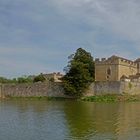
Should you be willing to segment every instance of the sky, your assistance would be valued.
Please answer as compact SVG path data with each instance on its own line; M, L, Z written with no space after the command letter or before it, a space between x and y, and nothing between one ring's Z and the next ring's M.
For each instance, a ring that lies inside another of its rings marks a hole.
M21 76L26 75L30 75L34 74L56 72L63 72L63 68L67 65L69 55L75 53L76 49L80 47L91 53L94 58L99 57L109 57L112 55L116 55L130 59L134 60L140 56L140 0L0 0L0 76L9 77L9 78Z

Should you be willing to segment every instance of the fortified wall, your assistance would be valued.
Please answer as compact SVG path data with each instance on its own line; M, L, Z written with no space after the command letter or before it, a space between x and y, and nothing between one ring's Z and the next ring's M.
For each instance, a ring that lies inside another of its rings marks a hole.
M0 85L0 96L3 97L61 97L70 98L70 97L65 95L64 92L64 90L61 83L55 83L49 82L51 83L42 83L24 84L4 84ZM96 82L91 84L89 88L85 93L84 96L102 95L109 94L115 94L119 95L122 94L137 95L139 94L140 96L140 82L136 82L118 81L103 81L101 82Z
M64 95L64 91L61 83L55 83L52 82L48 83L41 83L25 84L4 84L0 85L0 96L3 97L7 97L5 96L10 97L66 97L66 95Z
M107 94L114 95L127 95L125 94L132 95L140 95L140 82L136 82L120 81L99 81L101 82L96 82L91 84L88 90L86 91L85 96L101 95L109 95Z
M95 59L95 83L91 84L89 88L85 93L84 95L87 96L99 95L108 94L130 94L128 95L140 94L140 58L139 58L134 61L129 60L124 58L113 55L114 56L108 57L110 58ZM38 96L55 97L69 97L64 94L64 90L61 82L63 81L59 80L62 76L64 76L59 73L53 73L48 75L44 75L46 79L54 79L54 82L41 83L23 84L1 84L0 87L0 95L1 97L5 96L20 97L34 97Z
M132 95L140 95L140 82L136 82L120 81L107 81L103 82L95 82L94 85L94 95L101 95L110 94L114 94L119 95L119 94L123 95L127 94Z
M127 78L128 77L131 75L137 75L135 74L139 73L139 62L140 60L137 59L136 61L132 61L121 57L116 56L112 56L106 59L107 58L100 58L102 59L96 58L95 61L95 80L98 81L120 81L121 78L124 74Z

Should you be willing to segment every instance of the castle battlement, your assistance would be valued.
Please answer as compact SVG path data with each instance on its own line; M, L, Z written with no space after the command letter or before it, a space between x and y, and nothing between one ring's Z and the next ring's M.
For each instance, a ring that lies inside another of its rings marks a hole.
M124 63L130 65L136 66L138 64L135 62L127 59L121 58L119 58L120 62L120 63Z
M108 59L106 58L100 58L102 59L98 58L95 58L95 62L97 63L101 63L106 61Z
M120 57L116 56L111 56L113 57L105 58L95 58L95 64L119 64L122 65L120 64L124 65L136 67L137 66L137 62L130 60Z
M135 61L129 60L125 58L119 57L114 55L108 58L96 58L95 61L95 80L98 81L120 81L121 77L124 75L128 77L131 75L137 75L135 74L140 73L140 59L138 59Z

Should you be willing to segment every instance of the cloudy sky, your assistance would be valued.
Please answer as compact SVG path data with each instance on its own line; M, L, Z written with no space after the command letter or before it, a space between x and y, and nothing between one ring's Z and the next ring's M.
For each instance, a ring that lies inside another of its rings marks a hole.
M36 74L41 72L46 73L57 71L63 72L63 68L67 65L67 57L74 52L77 48L81 47L92 53L91 54L95 57L106 57L110 56L114 54L131 59L134 59L140 56L140 0L0 0L0 76L13 77L32 74Z

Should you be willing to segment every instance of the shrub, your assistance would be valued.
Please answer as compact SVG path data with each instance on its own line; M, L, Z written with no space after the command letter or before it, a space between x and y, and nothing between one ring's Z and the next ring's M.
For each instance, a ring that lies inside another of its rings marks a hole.
M33 81L34 82L44 82L46 80L44 76L41 74L37 76L36 76Z

